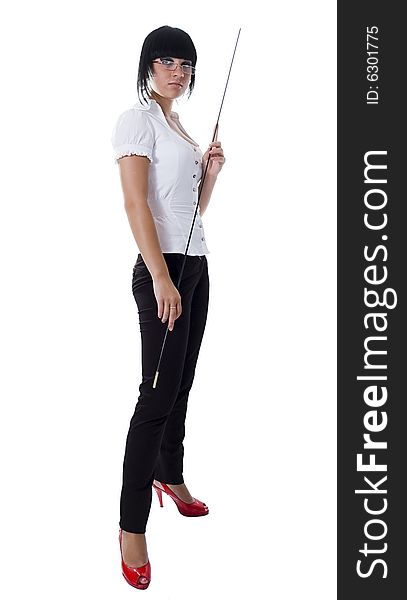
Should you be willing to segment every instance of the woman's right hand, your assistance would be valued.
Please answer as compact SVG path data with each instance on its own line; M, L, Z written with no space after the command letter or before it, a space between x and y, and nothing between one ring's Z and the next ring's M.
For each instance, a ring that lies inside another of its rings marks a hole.
M158 308L158 316L164 324L169 319L168 327L171 332L173 329L175 320L182 314L181 297L177 289L171 279L168 275L163 275L153 279L153 286Z

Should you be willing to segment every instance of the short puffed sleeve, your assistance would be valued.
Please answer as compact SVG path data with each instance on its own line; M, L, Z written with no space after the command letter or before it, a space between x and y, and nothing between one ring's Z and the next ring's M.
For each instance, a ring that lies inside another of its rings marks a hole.
M132 108L124 112L120 115L112 132L111 140L114 150L114 158L116 163L118 163L118 159L124 156L138 155L143 156L147 156L151 163L153 161L154 133L153 127L149 118L145 111Z

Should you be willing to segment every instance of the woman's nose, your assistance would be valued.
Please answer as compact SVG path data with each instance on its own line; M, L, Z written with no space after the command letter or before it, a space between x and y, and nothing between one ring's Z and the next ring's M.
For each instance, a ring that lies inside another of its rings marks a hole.
M177 63L176 64L176 68L172 71L175 72L177 68L178 67L179 67L181 71L181 74L184 75L184 72L182 68L182 65L181 65Z

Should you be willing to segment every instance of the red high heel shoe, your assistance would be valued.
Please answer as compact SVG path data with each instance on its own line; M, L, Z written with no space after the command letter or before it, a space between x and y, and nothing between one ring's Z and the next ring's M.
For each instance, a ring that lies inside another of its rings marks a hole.
M209 514L209 509L206 504L194 498L194 501L191 503L187 503L183 501L163 482L158 482L163 486L163 490L157 485L153 481L153 488L156 490L161 507L163 507L162 494L163 491L169 495L173 499L177 506L178 510L182 515L187 516L203 516Z
M149 586L151 579L151 568L150 561L143 565L139 567L133 567L129 566L125 563L123 559L122 548L122 529L120 529L119 535L119 539L121 554L122 573L127 582L132 586L138 589L145 589ZM143 577L148 580L147 583L143 583L139 580Z

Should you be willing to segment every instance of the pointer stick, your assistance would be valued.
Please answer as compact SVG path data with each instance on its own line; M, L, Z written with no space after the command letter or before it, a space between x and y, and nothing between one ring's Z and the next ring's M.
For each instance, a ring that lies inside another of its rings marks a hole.
M183 263L176 288L179 290L180 284L186 261L186 258L193 229L199 204L200 197L202 192L204 182L210 160L209 154L207 160L204 174L200 183L200 187L198 195L198 199L192 223L186 248ZM231 70L240 34L241 28L239 28L238 34L230 66L225 88L213 135L212 142L216 141L219 124L219 120L229 80ZM165 333L157 367L152 387L156 388L163 352L169 329L167 324L167 328Z

